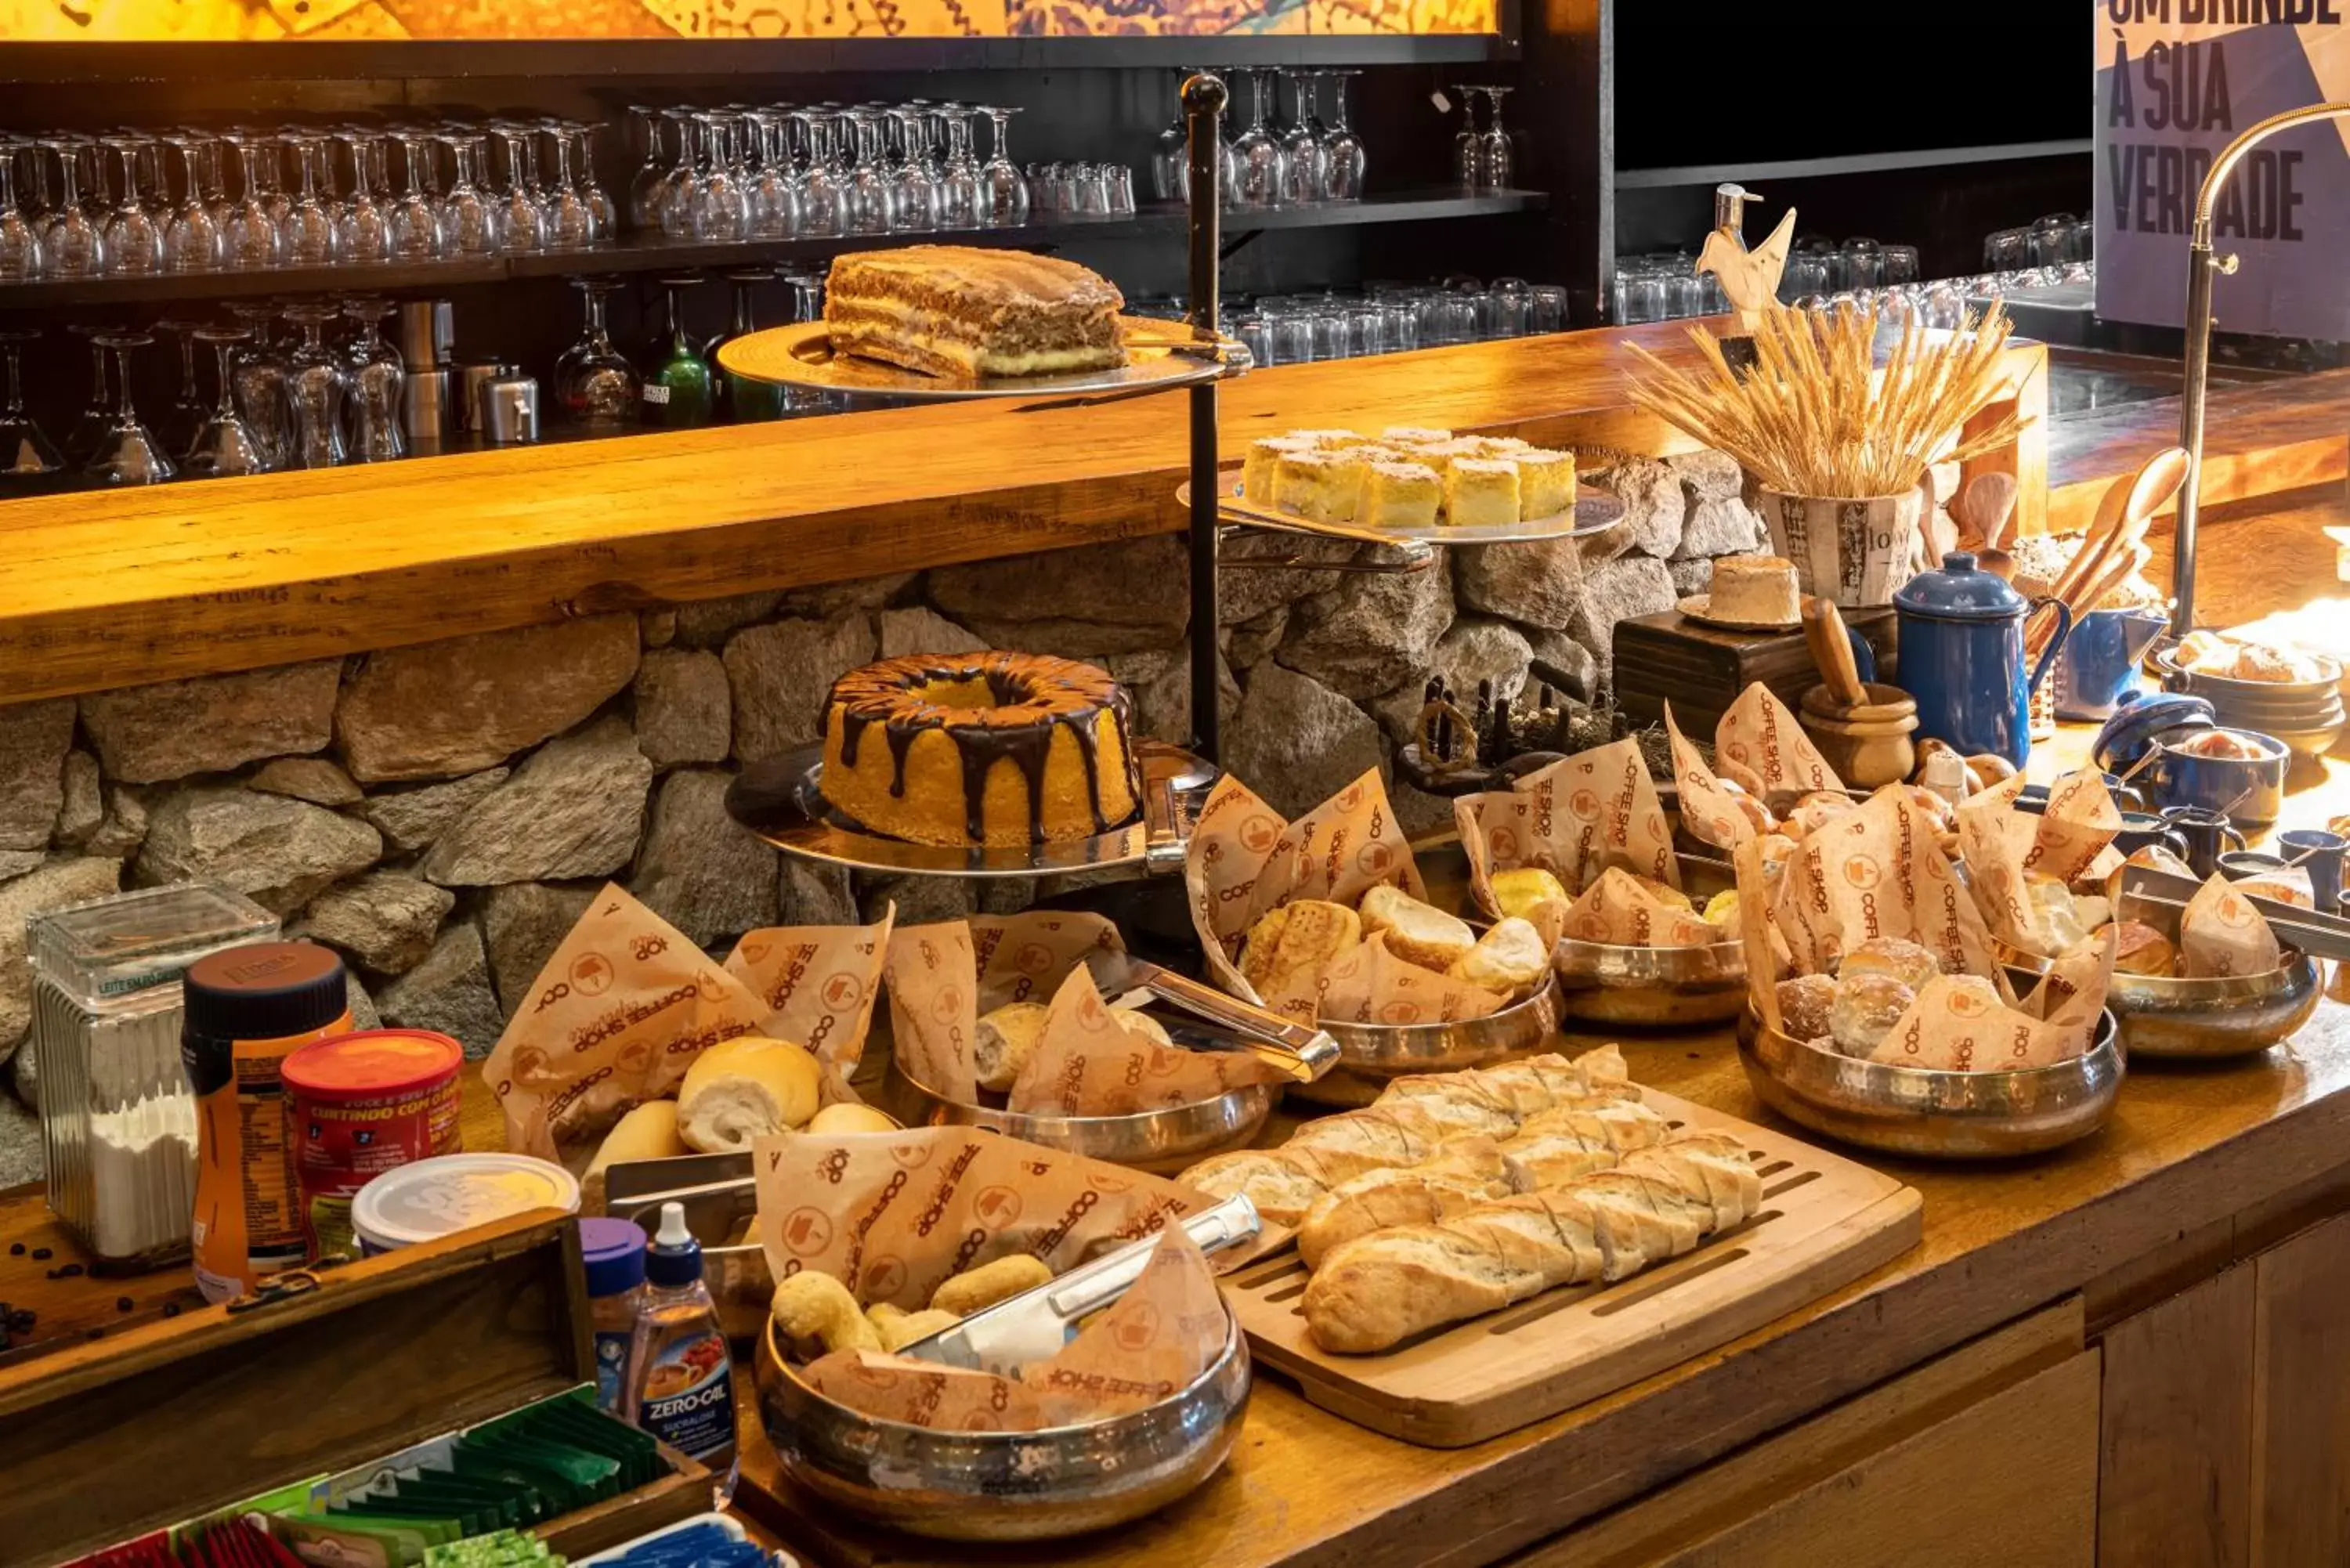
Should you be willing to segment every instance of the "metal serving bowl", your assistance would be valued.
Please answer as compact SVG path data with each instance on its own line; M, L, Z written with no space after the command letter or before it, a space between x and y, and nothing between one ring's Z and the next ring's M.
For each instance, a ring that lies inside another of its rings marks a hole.
M1562 1014L1555 981L1530 997L1483 1017L1450 1023L1402 1025L1348 1023L1324 1019L1319 1025L1340 1045L1340 1064L1315 1083L1289 1085L1291 1094L1321 1104L1353 1106L1369 1104L1398 1076L1455 1071L1485 1064L1541 1044L1556 1031Z
M1617 1026L1674 1028L1719 1023L1732 1019L1743 1009L1746 992L1743 943L1732 940L1700 947L1655 948L1604 944L1563 936L1554 947L1554 968L1559 977L1564 1017ZM1683 886L1697 902L1735 886L1734 867L1719 858L1685 853L1679 856Z
M2116 972L2107 994L2107 1006L2118 1021L2122 1044L2131 1055L2155 1059L2229 1057L2259 1052L2293 1035L2315 1012L2322 989L2317 965L2305 954L2288 949L2285 961L2277 969L2253 975L2193 979Z
M2126 1068L2113 1012L2103 1012L2092 1047L2085 1054L2045 1067L2009 1071L1960 1072L1898 1066L1842 1056L1768 1029L1751 1009L1741 1013L1737 1033L1741 1059L1754 1091L1765 1104L1803 1127L1848 1143L1893 1154L1947 1159L1984 1159L2038 1153L2090 1135L2101 1126L2112 1108Z
M1249 1146L1269 1114L1279 1085L1249 1085L1190 1106L1120 1116L1080 1116L1027 1114L955 1101L912 1078L893 1058L883 1090L885 1107L909 1126L981 1126L1013 1137L1158 1174L1171 1174L1209 1157Z
M1157 1406L1104 1420L1026 1433L978 1433L937 1430L866 1416L813 1392L791 1371L775 1343L772 1323L761 1337L756 1376L763 1421L786 1472L817 1500L867 1521L923 1536L955 1541L1002 1542L1061 1538L1126 1523L1182 1498L1208 1480L1229 1455L1242 1423L1251 1386L1251 1360L1238 1322L1230 1322L1223 1354L1194 1383Z

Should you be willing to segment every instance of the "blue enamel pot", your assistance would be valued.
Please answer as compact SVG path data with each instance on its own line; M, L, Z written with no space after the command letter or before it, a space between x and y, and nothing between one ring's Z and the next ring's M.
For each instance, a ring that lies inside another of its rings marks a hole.
M1941 569L1919 573L1892 597L1898 618L1901 683L1918 702L1918 736L1942 740L1964 755L1992 753L2021 767L2030 753L2029 703L2073 628L2069 608L2054 598L2028 599L2001 577L1979 568L1970 552L1946 554ZM2041 605L2054 605L2058 616L2058 632L2032 669L2025 665L2025 623Z

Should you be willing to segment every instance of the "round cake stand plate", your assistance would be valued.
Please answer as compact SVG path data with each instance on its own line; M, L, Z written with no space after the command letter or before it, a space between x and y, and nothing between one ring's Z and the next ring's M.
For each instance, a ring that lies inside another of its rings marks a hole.
M1601 533L1623 521L1626 504L1610 492L1579 485L1575 510L1514 523L1469 526L1437 524L1423 528L1394 528L1348 522L1328 523L1309 519L1243 499L1236 483L1219 504L1219 516L1223 523L1378 544L1472 545L1538 542L1564 538L1580 538ZM1188 481L1177 489L1179 504L1188 507L1191 497Z
M1800 631L1804 626L1801 617L1790 622L1764 622L1727 618L1711 614L1710 608L1711 594L1696 594L1679 598L1676 607L1684 618L1703 626L1725 630L1782 633ZM1804 596L1802 603L1806 606L1811 602L1811 596Z
M1156 868L1179 867L1190 821L1220 774L1212 764L1169 743L1144 740L1134 745L1144 776L1145 818L1087 838L1005 847L952 847L924 845L874 833L832 810L822 794L823 746L812 743L744 767L727 790L726 809L735 823L787 856L816 863L890 874L977 878L1028 877L1145 864Z
M937 401L1141 393L1178 388L1241 373L1252 366L1247 348L1236 340L1220 337L1195 343L1184 337L1181 324L1145 317L1120 317L1130 362L1121 367L1062 374L969 379L938 377L836 350L826 324L819 320L748 333L720 347L719 368L750 380L856 397Z

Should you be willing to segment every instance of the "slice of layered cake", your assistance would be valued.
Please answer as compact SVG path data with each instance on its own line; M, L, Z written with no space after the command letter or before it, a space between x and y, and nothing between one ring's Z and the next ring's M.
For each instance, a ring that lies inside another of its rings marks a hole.
M833 260L827 290L825 318L836 349L943 378L1023 377L1116 368L1128 362L1117 319L1125 301L1114 284L1086 268L1063 260L1014 251L929 245L846 254Z

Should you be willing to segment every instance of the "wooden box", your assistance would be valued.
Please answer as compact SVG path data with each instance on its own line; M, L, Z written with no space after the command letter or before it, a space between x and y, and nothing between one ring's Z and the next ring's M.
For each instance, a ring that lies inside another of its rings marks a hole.
M1710 743L1720 717L1751 683L1759 680L1792 709L1798 709L1803 693L1820 680L1803 632L1738 632L1701 626L1671 610L1617 621L1613 631L1613 689L1617 705L1629 722L1643 726L1660 722L1668 700L1683 734ZM1844 611L1845 619L1875 651L1881 680L1894 680L1897 649L1895 612L1887 607Z
M0 1560L16 1568L45 1568L324 1473L338 1472L594 1380L590 1333L576 1223L543 1210L450 1240L318 1272L317 1289L233 1310L224 1305L186 1312L0 1371ZM553 1549L575 1559L710 1508L712 1472L682 1453L664 1449L672 1475L537 1528Z

